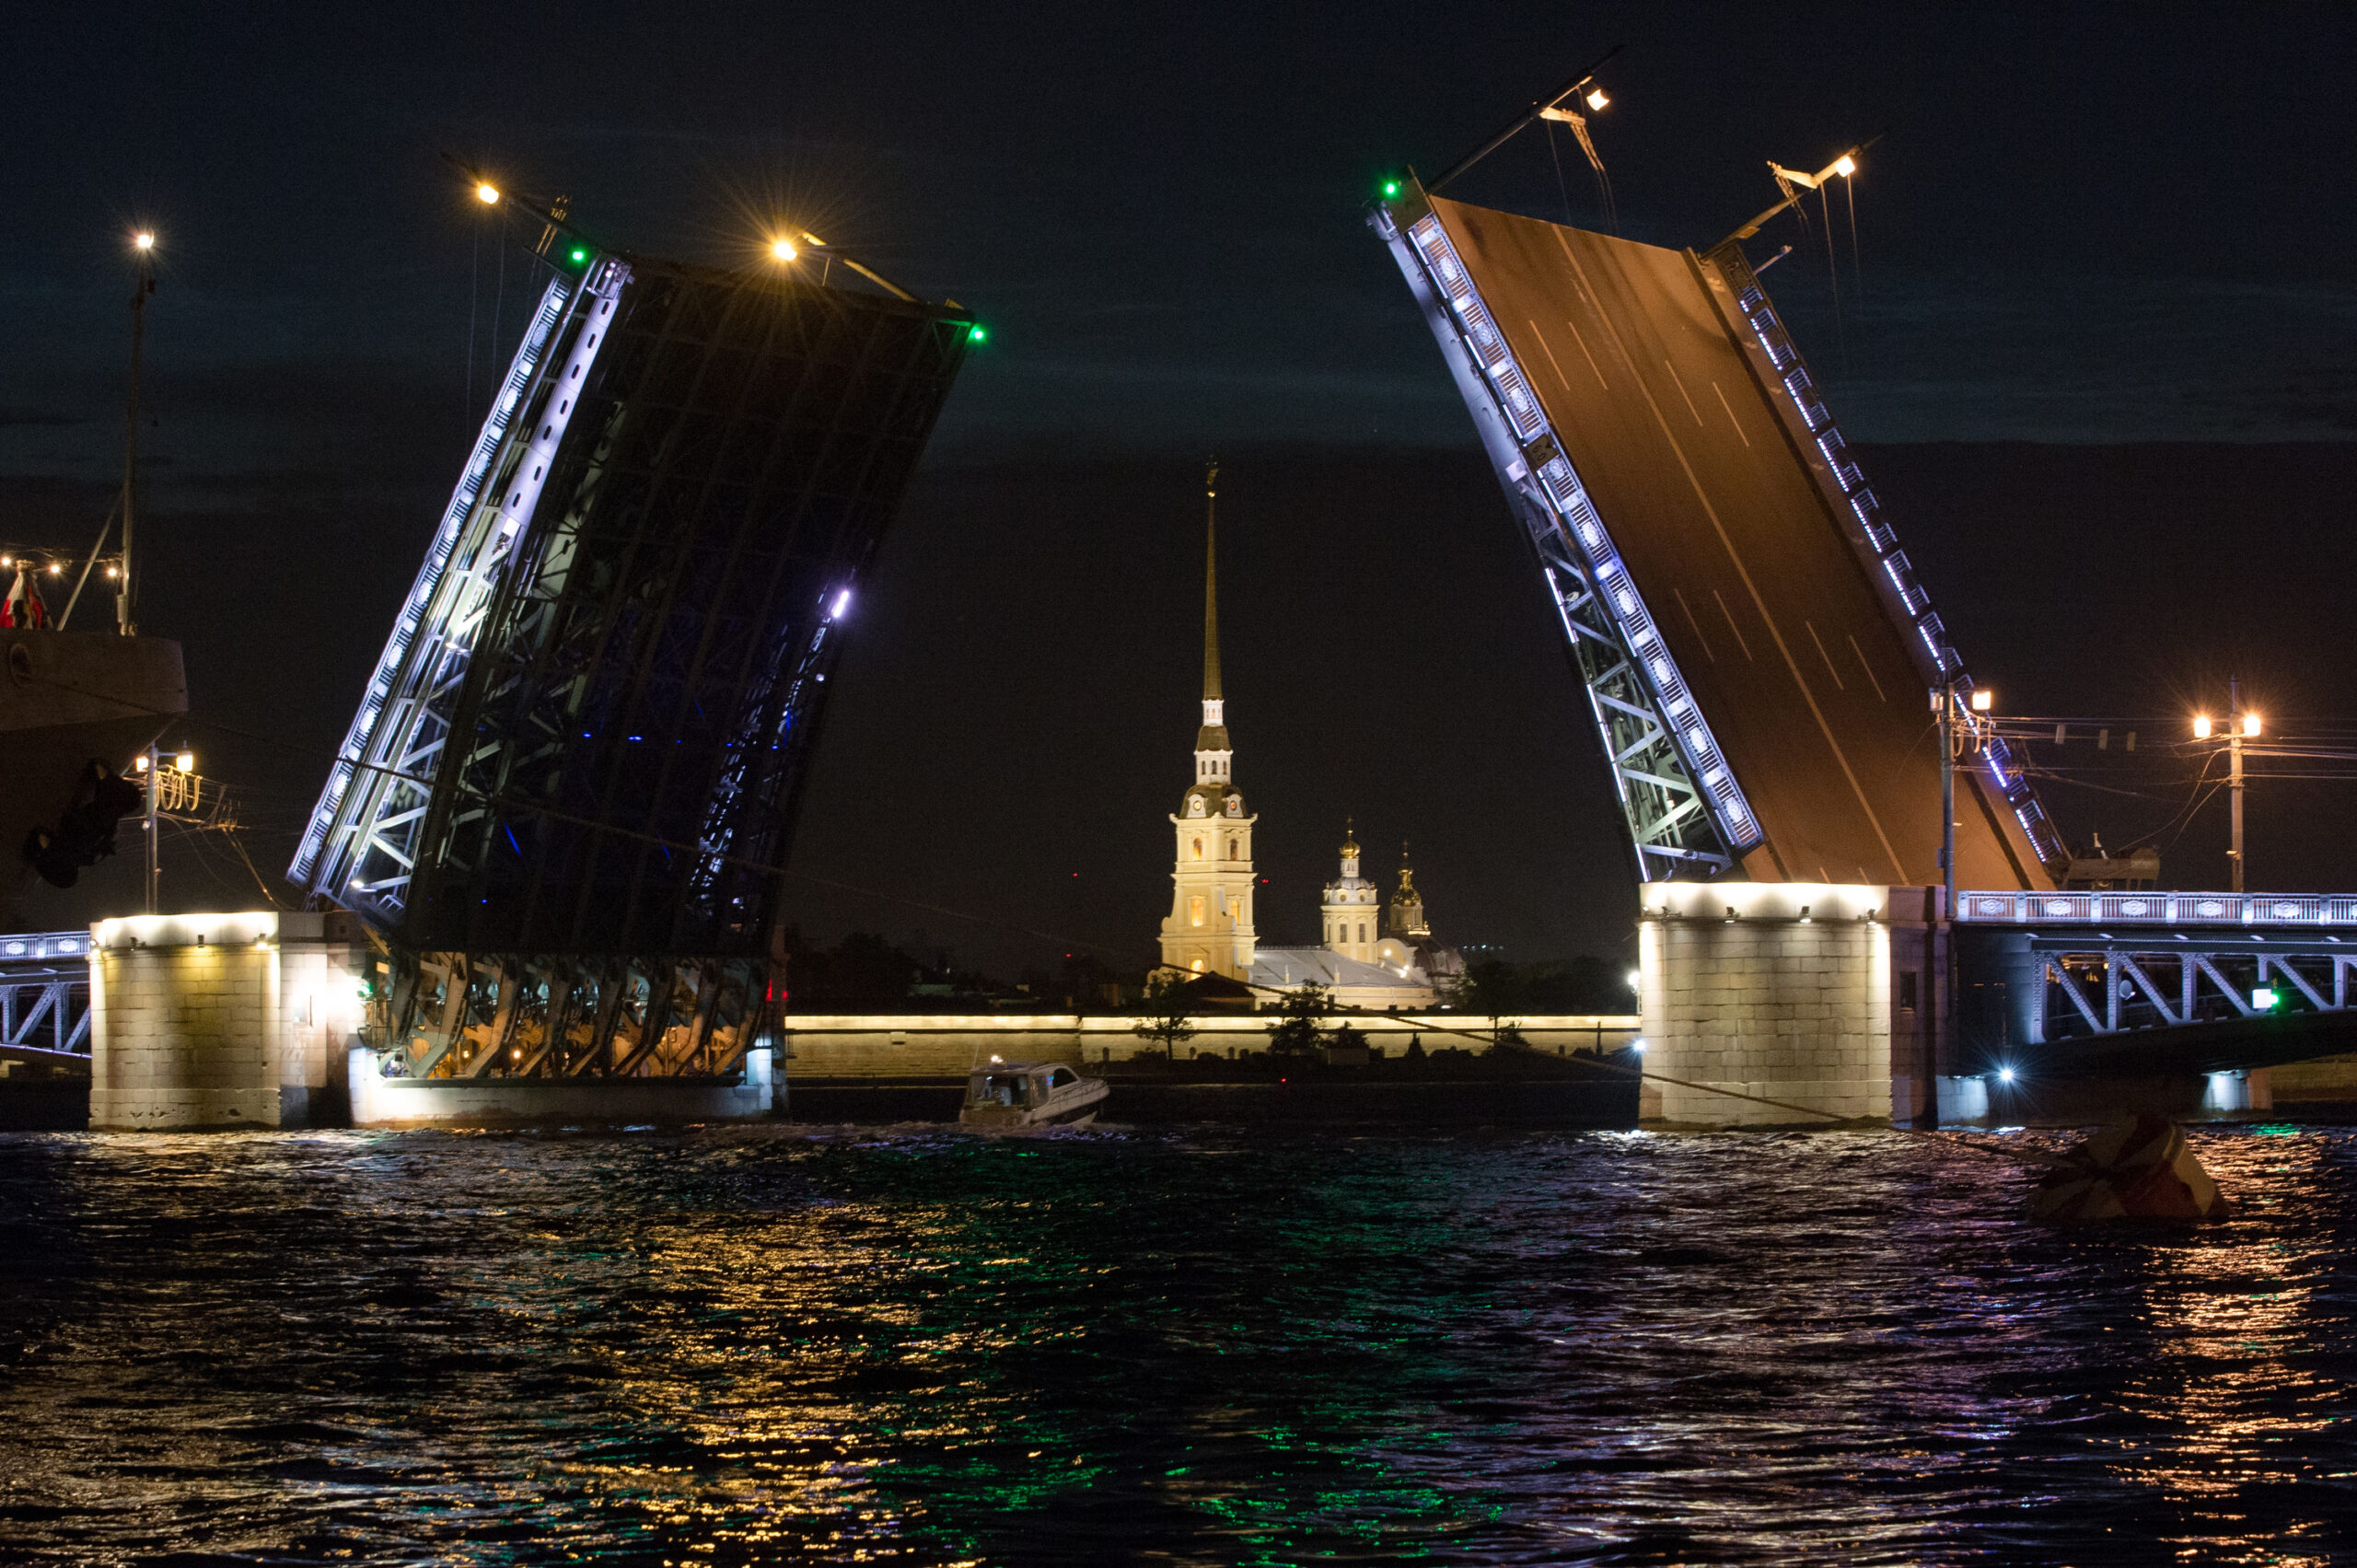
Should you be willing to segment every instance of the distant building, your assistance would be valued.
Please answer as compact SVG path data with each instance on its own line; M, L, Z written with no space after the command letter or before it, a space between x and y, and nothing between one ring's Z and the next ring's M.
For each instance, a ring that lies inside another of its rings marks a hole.
M1266 1002L1281 992L1313 983L1329 990L1339 1006L1376 1011L1429 1008L1440 1000L1435 984L1464 971L1457 952L1435 944L1404 859L1399 887L1387 907L1376 884L1360 875L1360 847L1346 828L1339 877L1326 885L1321 904L1322 947L1261 947L1253 923L1254 874L1251 833L1258 818L1248 814L1233 779L1233 748L1225 722L1217 626L1214 469L1207 480L1203 691L1193 781L1170 821L1175 832L1173 906L1160 931L1162 968L1199 977L1218 976Z
M1225 723L1217 629L1214 517L1216 469L1207 477L1207 514L1203 683L1201 726L1196 738L1194 780L1170 820L1176 834L1173 907L1161 930L1161 963L1167 969L1247 981L1254 958L1257 938L1252 922L1253 862L1250 832L1257 818L1248 815L1232 777L1232 748Z

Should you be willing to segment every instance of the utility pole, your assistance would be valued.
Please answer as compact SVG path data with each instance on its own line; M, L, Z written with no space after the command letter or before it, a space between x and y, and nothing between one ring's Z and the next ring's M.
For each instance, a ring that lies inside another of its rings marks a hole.
M156 286L152 270L153 233L143 230L133 237L136 273L132 300L132 341L122 498L122 568L117 598L118 631L125 636L137 634L134 609L134 545L145 304ZM152 847L153 824L154 771L150 766L150 831ZM154 913L154 880L151 873L147 912Z
M2238 677L2230 677L2230 778L2232 893L2242 894L2246 885L2243 739L2247 724L2240 706Z
M1943 845L1939 859L1944 877L1945 912L1953 917L1956 891L1955 844L1955 759L1956 747L1955 688L1952 684L1934 690L1932 703L1940 718Z

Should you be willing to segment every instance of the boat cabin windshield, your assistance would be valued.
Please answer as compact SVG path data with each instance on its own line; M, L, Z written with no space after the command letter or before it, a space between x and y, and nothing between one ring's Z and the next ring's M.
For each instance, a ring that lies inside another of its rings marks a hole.
M1030 1103L1028 1074L1020 1073L994 1073L978 1075L972 1094L975 1103L1011 1106L1025 1106Z
M1058 1066L1051 1071L1046 1079L1046 1088L1051 1092L1068 1086L1076 1081L1078 1075L1068 1068Z

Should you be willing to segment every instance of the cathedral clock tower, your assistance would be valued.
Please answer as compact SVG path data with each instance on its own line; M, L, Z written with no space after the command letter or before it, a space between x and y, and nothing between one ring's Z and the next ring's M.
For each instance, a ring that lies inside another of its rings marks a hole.
M1173 910L1161 931L1162 963L1167 969L1247 980L1254 958L1252 823L1232 779L1232 749L1225 723L1216 613L1215 529L1216 465L1207 471L1204 654L1202 720L1195 745L1194 780L1170 820L1176 834Z

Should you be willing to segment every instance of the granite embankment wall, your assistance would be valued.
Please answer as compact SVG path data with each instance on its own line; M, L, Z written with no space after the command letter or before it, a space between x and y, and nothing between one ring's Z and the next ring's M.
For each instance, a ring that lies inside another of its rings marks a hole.
M911 1080L960 1078L995 1055L1004 1061L1053 1060L1087 1067L1160 1056L1162 1046L1136 1034L1137 1017L1120 1015L791 1015L784 1022L785 1075L792 1080ZM1489 1021L1456 1013L1387 1014L1337 1016L1328 1025L1346 1022L1365 1035L1370 1051L1390 1058L1403 1057L1413 1040L1427 1053L1452 1048L1481 1051L1490 1046ZM1638 1035L1638 1018L1630 1015L1549 1015L1512 1018L1527 1046L1550 1055L1621 1049ZM1271 1016L1240 1014L1190 1018L1191 1037L1176 1043L1173 1055L1183 1062L1233 1057L1267 1048Z

